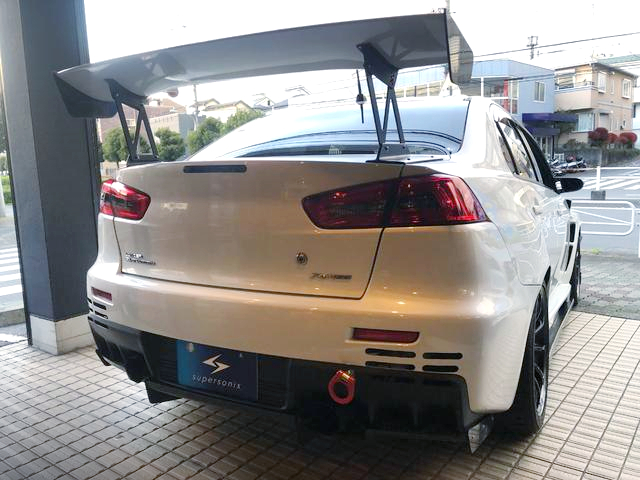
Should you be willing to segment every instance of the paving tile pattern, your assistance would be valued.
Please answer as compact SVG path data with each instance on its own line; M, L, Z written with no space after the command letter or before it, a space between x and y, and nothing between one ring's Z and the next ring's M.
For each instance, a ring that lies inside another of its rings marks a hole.
M630 319L640 320L640 259L635 255L614 255L600 254L596 255L588 252L583 252L582 261L582 286L581 299L576 309L580 311Z
M143 387L131 383L119 369L103 367L89 348L57 358L29 347L23 342L0 348L0 480L27 479L163 479L305 480L322 479L539 479L640 479L640 370L640 322L584 313L571 313L559 337L551 365L549 399L546 424L538 435L522 439L494 433L473 456L460 445L405 441L370 442L349 437L316 436L303 446L296 444L295 433L288 422L263 415L252 415L186 400L173 401L155 406L148 404Z

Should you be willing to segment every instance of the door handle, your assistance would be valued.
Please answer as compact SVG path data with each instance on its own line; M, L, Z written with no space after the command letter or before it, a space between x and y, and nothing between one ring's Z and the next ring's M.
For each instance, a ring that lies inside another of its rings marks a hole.
M535 215L542 215L543 213L543 208L539 205L533 205L532 210Z

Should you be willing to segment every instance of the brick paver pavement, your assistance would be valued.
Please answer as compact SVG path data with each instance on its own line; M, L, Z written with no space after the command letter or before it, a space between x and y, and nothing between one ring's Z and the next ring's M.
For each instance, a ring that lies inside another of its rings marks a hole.
M132 384L119 369L103 367L89 348L61 356L52 356L32 348L21 342L0 348L0 480L9 479L183 479L357 479L462 479L536 479L640 479L640 371L640 322L583 313L572 313L560 333L551 365L549 399L546 424L538 436L520 439L493 434L475 454L469 454L460 445L405 441L369 442L348 437L316 436L302 447L296 443L294 431L288 422L265 415L250 415L185 399L152 406L147 401L143 386Z
M582 261L582 287L581 298L576 310L592 313L615 316L630 319L640 320L640 259L635 255L626 255L592 254L588 252L583 252Z

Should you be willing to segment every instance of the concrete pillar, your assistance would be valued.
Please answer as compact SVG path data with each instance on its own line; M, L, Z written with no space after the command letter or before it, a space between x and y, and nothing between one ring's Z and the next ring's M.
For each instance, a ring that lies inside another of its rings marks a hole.
M96 222L98 191L98 170L95 125L93 121L72 118L67 114L53 78L52 72L88 61L88 52L83 0L0 0L0 48L9 149L11 161L16 209L17 236L23 275L26 318L30 321L30 339L33 345L50 353L59 354L92 343L86 318L87 310L85 276L97 253Z

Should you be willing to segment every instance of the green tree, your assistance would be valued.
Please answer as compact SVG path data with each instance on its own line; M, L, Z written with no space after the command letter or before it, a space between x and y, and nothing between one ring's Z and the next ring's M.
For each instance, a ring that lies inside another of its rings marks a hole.
M185 154L186 149L184 141L179 134L166 128L162 128L155 131L155 136L159 139L158 150L158 154L161 160L168 161L173 161Z
M253 109L247 110L240 110L236 113L230 116L224 126L224 133L227 133L254 119L259 118L264 116L264 113L261 111Z
M104 161L103 148L102 144L99 140L97 143L97 158L99 163L101 163Z
M114 128L106 133L102 147L103 157L105 160L112 161L123 161L127 159L128 155L128 151L123 131L119 128ZM144 137L140 137L139 151L143 153L149 153L151 150L147 141ZM131 132L132 137L134 132Z
M190 154L194 153L205 146L217 139L222 135L224 127L223 123L219 120L214 118L207 118L200 123L196 129L188 134L187 141L188 150Z

